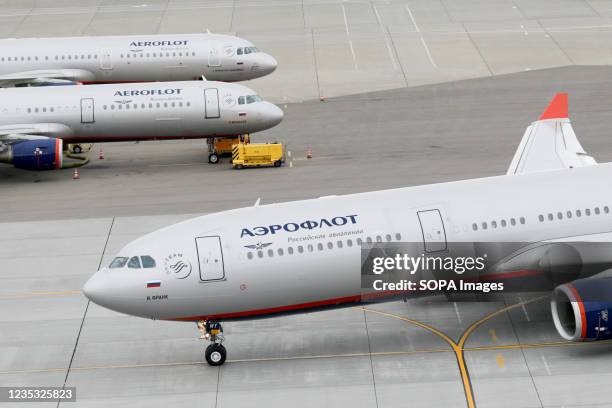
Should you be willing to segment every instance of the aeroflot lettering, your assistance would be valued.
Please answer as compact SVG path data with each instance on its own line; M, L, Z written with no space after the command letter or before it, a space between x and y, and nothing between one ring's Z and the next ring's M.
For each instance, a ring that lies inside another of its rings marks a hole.
M343 226L353 224L357 224L357 215L349 215L345 216L339 216L328 219L323 217L319 220L307 220L300 223L287 223L282 225L278 224L254 227L250 229L248 228L243 228L241 232L241 237L248 236L252 237L257 236L261 236L269 234L274 234L278 231L295 232L301 229L305 229L309 230L326 227Z
M114 96L136 96L159 95L177 95L181 93L182 89L177 88L175 89L155 89L133 90L127 90L123 91L119 90L115 92Z
M130 43L130 47L138 47L159 46L178 46L187 45L188 41L189 40L180 40L168 41L165 40L161 41L135 41Z

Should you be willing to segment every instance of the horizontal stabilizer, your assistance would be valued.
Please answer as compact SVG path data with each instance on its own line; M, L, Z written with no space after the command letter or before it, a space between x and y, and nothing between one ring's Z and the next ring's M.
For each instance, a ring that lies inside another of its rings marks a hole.
M595 160L585 152L575 134L568 116L568 94L559 92L553 99L537 121L532 123L527 129L521 141L508 170L506 174L520 174L543 171L565 169L596 164Z

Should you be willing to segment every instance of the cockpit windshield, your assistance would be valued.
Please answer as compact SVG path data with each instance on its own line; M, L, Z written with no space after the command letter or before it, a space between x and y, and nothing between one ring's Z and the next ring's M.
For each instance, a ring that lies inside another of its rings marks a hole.
M238 99L238 104L240 105L247 104L251 104L257 102L264 101L262 100L264 99L257 95L250 95L246 96L240 96Z
M252 53L256 53L260 51L255 47L241 47L237 49L237 55L244 55Z
M122 257L117 257L113 259L109 266L110 269L114 269L121 268L125 267L126 265L130 268L134 269L147 268L152 268L156 267L156 261L150 256L146 255L144 256Z

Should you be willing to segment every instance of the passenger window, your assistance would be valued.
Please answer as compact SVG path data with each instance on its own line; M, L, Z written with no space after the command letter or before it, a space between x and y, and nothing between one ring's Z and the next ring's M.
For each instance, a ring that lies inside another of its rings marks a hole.
M347 241L347 245L348 247L352 247L353 243L351 239L348 239Z
M252 252L248 252L247 254L247 258L250 259L254 258L253 257L253 253Z
M603 209L604 209L604 213L608 214L609 212L609 208L608 206L604 206Z
M297 248L299 253L303 253L304 251L303 246L299 245Z
M487 224L486 222L482 222L482 229L485 230L487 229Z
M497 223L496 221L492 221L491 224L492 228L497 228Z
M309 244L307 247L309 252L313 252L314 249L312 244Z
M370 244L374 241L372 239L371 237L367 237L366 240L367 243Z
M513 218L511 218L510 221L511 225L514 226L516 225L516 220Z
M559 212L557 213L557 217L560 221L563 217L563 216L561 212Z
M390 234L387 234L386 237L385 236L387 242L391 242L392 240L392 238Z
M156 263L154 259L150 256L141 256L142 267L145 268L152 268L156 267Z
M600 210L599 207L595 207L594 210L595 214L598 215L600 214Z
M478 228L477 224L475 223L474 224L473 222L472 227L475 232Z
M327 246L329 250L330 249L333 249L333 245L332 242L328 242Z
M552 213L549 213L548 216L548 220L551 221L555 218L553 216Z
M576 215L577 217L581 217L582 213L581 214L581 210L576 210Z
M294 251L293 248L294 247L288 247L287 250L288 254L291 255L292 255Z
M343 245L342 241L337 241L337 246L338 248L342 248L343 246Z
M141 267L139 257L135 256L129 260L128 265L129 268L138 269L142 268Z
M524 217L520 217L520 222L521 224L525 224L526 221Z
M543 222L544 220L544 216L543 215L539 215L539 217L538 217L540 222Z
M123 268L126 264L128 260L128 258L126 257L117 257L113 259L113 260L108 267L113 269L116 268Z
M505 219L502 219L501 221L501 225L502 227L506 227L507 225L507 223Z
M566 214L567 218L572 218L572 213L571 211L567 211Z
M269 257L273 257L274 255L274 251L272 249L268 249L268 255Z
M358 246L361 246L363 242L361 238L357 238L356 242Z
M263 251L258 251L258 256L259 258L263 258Z
M591 213L590 209L585 209L585 215L590 216L591 214Z
M395 236L397 241L401 241L401 235L400 233L396 233L396 234Z
M279 256L283 256L284 254L284 252L282 248L279 248L278 250L278 254Z
M323 245L322 243L318 243L317 246L317 247L319 251L323 250Z

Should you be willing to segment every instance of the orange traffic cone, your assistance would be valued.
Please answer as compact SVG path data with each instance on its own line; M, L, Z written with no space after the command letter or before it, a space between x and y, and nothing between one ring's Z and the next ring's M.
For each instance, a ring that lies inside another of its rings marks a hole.
M75 168L73 174L73 179L75 179L75 180L80 178L78 170L78 168Z
M104 154L103 149L104 148L100 147L99 154L99 159L102 160L104 159Z
M310 146L308 146L307 151L307 159L311 159L312 157L312 150Z

